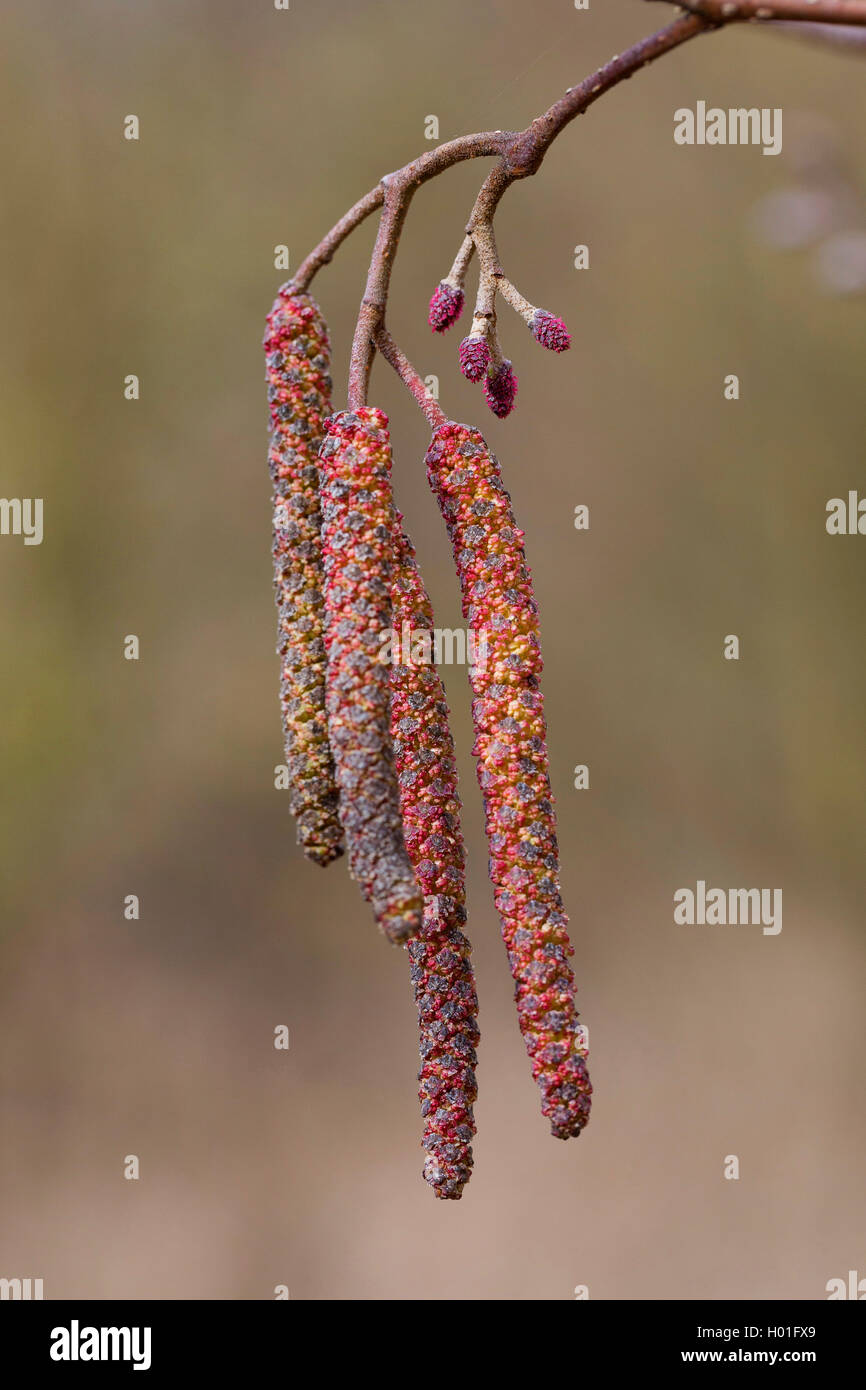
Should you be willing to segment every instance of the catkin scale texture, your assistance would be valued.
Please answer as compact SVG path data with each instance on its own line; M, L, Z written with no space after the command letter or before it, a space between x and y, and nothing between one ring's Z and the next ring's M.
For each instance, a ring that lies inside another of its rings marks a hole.
M540 344L547 349L559 353L568 350L571 344L571 337L563 320L547 311L538 309L535 312L529 324L533 335Z
M390 734L390 667L380 657L392 623L393 540L395 517L391 493L391 454L386 415L378 409L366 407L331 416L319 455L324 579L328 730L339 790L340 818L345 829L350 868L385 935L394 943L402 943L421 929L422 897L405 844Z
M450 421L435 431L427 455L428 477L449 530L461 588L464 614L476 635L476 646L486 641L487 661L471 671L478 779L483 795L490 856L489 870L513 979L520 1026L553 1135L562 1139L579 1134L589 1118L591 1087L586 1067L586 1050L574 1002L574 979L567 959L572 953L559 886L558 850L549 774L543 701L537 682L541 671L537 613L522 541L496 459L477 430Z
M504 358L498 365L489 368L484 378L483 388L486 401L497 418L506 418L514 408L518 386L517 379L510 361Z
M428 323L434 332L443 332L450 328L461 315L464 304L464 290L440 281L431 299L428 314Z
M286 285L280 291L268 317L264 344L272 430L268 458L273 485L273 550L275 595L278 613L278 651L281 661L280 696L291 810L297 821L298 839L307 857L324 867L343 853L334 767L328 740L325 706L325 667L317 455L330 409L329 345L326 327L316 303L309 295L293 293Z
M473 382L480 382L485 375L490 365L491 357L489 345L483 337L469 334L460 344L458 354L460 369L465 378Z
M423 1146L428 1151L423 1174L439 1199L459 1199L472 1171L473 1104L476 1098L477 999L468 941L462 930L465 923L465 865L454 749L444 688L432 658L433 612L415 561L414 549L397 514L395 532L395 561L392 583L394 636L398 646L391 676L391 727L406 843L424 898L423 924L418 937L408 943L420 1038L419 1098L425 1123Z

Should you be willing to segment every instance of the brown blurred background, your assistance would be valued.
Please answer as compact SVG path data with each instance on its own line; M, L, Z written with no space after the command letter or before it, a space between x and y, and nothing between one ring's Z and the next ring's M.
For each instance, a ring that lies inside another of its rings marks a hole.
M501 328L521 379L517 413L500 424L455 368L460 329L435 340L424 322L429 292L450 264L487 160L452 170L416 196L395 273L390 325L424 374L437 373L446 412L481 426L501 458L534 571L543 622L552 765L582 1016L590 1031L594 1118L577 1144L549 1138L518 1031L489 886L463 670L446 671L460 753L482 1031L475 1174L461 1203L437 1203L420 1177L416 1026L404 955L385 946L341 863L324 873L303 861L273 767L281 761L261 334L278 283L272 248L287 242L292 265L375 179L425 149L424 117L438 114L441 140L475 129L520 127L599 63L668 19L665 7L621 0L576 13L569 0L319 2L256 3L6 0L0 54L3 495L45 498L45 543L0 539L2 687L0 1276L44 1278L46 1297L268 1299L282 1282L296 1299L570 1299L579 1283L595 1298L824 1298L827 1279L866 1269L863 1220L864 850L866 539L826 536L825 502L862 484L864 297L830 294L814 272L815 245L783 253L754 231L763 199L800 184L815 147L845 167L853 207L866 187L864 60L750 29L703 37L620 87L559 138L538 177L509 191L497 222L503 260L526 295L567 318L575 346L553 359L504 311ZM398 490L443 627L462 622L446 539L423 476L426 424L387 368L377 363L371 398L391 413ZM784 108L786 152L674 146L673 111L697 103ZM784 889L784 929L675 927L672 894L696 882ZM338 403L374 227L355 234L314 285L331 327ZM725 634L740 635L740 662L721 659ZM590 791L572 789L574 764L590 765ZM571 269L575 244L590 245L591 269ZM141 401L123 400L125 374L140 375ZM723 377L740 375L741 401L723 400ZM590 505L590 532L573 530L573 507ZM141 118L139 143L121 138L127 113ZM140 895L141 921L124 921L123 898ZM122 659L127 633L141 638L140 662ZM292 1030L288 1055L271 1044L278 1023ZM123 1179L125 1155L139 1155L141 1180ZM723 1179L727 1154L739 1155L741 1180Z

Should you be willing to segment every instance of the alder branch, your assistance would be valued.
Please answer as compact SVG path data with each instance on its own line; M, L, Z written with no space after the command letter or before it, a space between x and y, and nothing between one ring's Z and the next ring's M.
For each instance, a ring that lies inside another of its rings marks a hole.
M490 319L495 346L495 291L498 286L517 310L521 295L507 282L495 252L493 217L503 195L514 181L535 175L556 136L604 94L657 59L699 35L742 22L768 23L787 28L793 22L806 21L813 30L829 25L866 28L866 0L676 0L681 13L664 28L632 45L567 92L524 130L516 132L479 132L447 142L385 177L344 215L305 259L290 282L293 290L305 291L319 269L328 262L345 238L378 207L382 212L354 334L349 374L349 407L354 410L366 405L370 374L377 347L403 379L430 419L430 399L419 376L383 327L393 265L411 199L419 187L457 163L477 157L496 157L498 162L484 180L465 229L466 236L447 280L458 287L475 249L481 262L481 284L476 314Z
M719 26L743 22L804 21L835 25L866 25L866 0L648 0L649 3L674 3L692 15L702 17Z
M336 223L305 259L289 281L295 291L300 292L307 290L313 278L320 268L329 262L340 245L352 231L385 201L385 191L387 183L403 180L407 186L418 186L462 160L485 155L494 156L504 153L512 133L498 131L474 134L456 139L425 153L392 175L385 177L366 194Z
M524 130L516 133L484 133L449 142L383 179L384 207L370 265L366 288L355 330L349 374L349 407L354 410L365 405L377 329L383 322L394 259L411 197L421 184L458 161L484 154L499 154L501 160L484 183L466 231L469 237L480 220L489 223L504 192L513 182L536 173L549 146L565 126L582 113L605 92L667 52L714 26L702 17L688 14L680 16L659 32L639 41L568 92Z
M774 31L779 31L797 38L834 47L837 51L845 47L860 50L866 49L866 29L848 25L827 25L815 23L777 21L774 25Z

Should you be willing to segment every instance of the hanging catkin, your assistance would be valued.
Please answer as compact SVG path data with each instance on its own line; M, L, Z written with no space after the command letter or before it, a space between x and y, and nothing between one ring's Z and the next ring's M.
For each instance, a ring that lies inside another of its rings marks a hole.
M387 415L373 407L332 415L319 455L324 578L328 729L339 789L340 817L345 830L350 868L386 937L399 944L420 931L423 899L406 849L390 734L390 667L381 658L392 624L393 539L395 520L391 491L391 454Z
M286 286L280 291L268 317L265 341L269 406L273 427L268 456L273 485L273 547L275 594L278 612L278 650L281 660L280 693L291 810L297 821L298 840L308 858L324 866L343 853L334 767L328 742L325 708L325 667L317 455L330 409L329 345L326 328L316 302L307 294L295 294Z
M428 476L448 528L461 586L463 610L478 644L486 641L487 661L471 672L479 781L484 799L492 884L512 974L520 1025L553 1134L563 1139L580 1133L589 1116L591 1089L585 1063L586 1050L574 1003L574 979L567 959L572 952L559 887L558 851L551 794L542 696L537 686L541 668L537 614L523 548L523 533L517 528L498 464L478 430L449 421L435 431L427 455Z
M391 693L391 724L406 845L425 898L423 924L419 936L408 944L420 1037L419 1097L425 1122L423 1145L428 1152L423 1175L440 1199L458 1199L471 1175L476 1089L477 1000L469 943L461 928L465 925L465 866L455 759L446 695L434 662L433 611L415 561L415 553L398 512L395 530L395 563L392 582L393 614Z

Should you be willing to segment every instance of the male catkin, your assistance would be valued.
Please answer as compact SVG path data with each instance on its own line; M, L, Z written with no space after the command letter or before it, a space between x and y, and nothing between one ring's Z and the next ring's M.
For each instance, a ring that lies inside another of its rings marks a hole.
M291 811L297 820L298 840L308 858L324 866L343 853L334 767L328 740L325 706L325 666L317 454L330 408L329 344L325 325L314 299L282 287L268 317L264 342L272 431L268 456L273 485L273 547L275 594L278 613L278 650L281 660L280 694Z
M425 1122L423 1145L428 1154L423 1174L440 1199L459 1199L472 1171L473 1106L477 1093L474 1069L478 1039L477 1000L469 942L461 929L465 923L465 862L454 750L445 691L433 661L433 612L416 564L414 550L397 513L395 533L395 563L392 580L393 626L401 647L391 675L391 725L406 845L424 895L424 921L419 936L408 944L420 1036L419 1097Z
M350 868L386 937L399 944L420 931L423 901L405 845L390 734L390 668L381 657L392 623L391 590L395 517L391 491L391 454L387 415L373 407L332 415L319 455L324 577L328 728L339 790L340 817L345 830Z
M586 1050L574 1003L574 981L567 959L572 952L559 887L558 851L550 784L542 696L537 685L541 667L536 606L523 548L523 534L517 527L497 462L478 430L449 421L435 431L427 455L428 476L449 531L461 587L464 614L479 642L486 638L487 660L471 672L478 777L484 800L490 857L489 869L512 974L520 1026L542 1096L542 1109L556 1138L578 1135L589 1118L591 1088L585 1062Z

